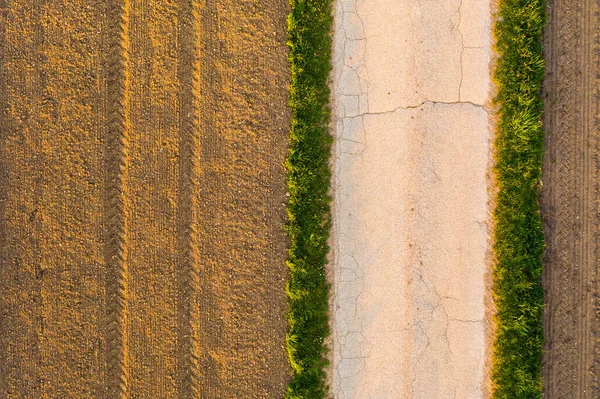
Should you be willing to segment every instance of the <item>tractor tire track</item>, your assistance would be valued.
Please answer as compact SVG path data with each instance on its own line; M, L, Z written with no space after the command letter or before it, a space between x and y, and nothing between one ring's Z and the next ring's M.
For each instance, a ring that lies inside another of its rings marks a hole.
M200 283L200 266L198 218L200 182L201 171L200 166L200 98L199 37L200 30L198 26L200 20L198 0L185 0L181 2L179 16L179 79L181 104L180 117L180 187L181 192L179 209L180 249L179 284L181 295L179 307L179 327L178 338L180 342L178 360L180 370L179 399L193 399L201 396L201 372L199 362L200 344L198 335L199 319L204 309L199 307Z
M127 195L125 191L128 169L128 152L130 128L129 111L129 0L115 0L108 3L107 15L109 23L108 31L109 49L107 68L107 142L107 228L106 262L107 274L106 281L108 326L106 339L107 351L107 398L124 399L128 397L128 351L126 338L127 334L128 288L127 239Z
M198 180L200 201L196 213L198 230L197 235L199 240L198 253L200 288L197 299L201 311L198 316L196 328L201 344L199 354L199 366L202 371L200 385L201 397L212 398L224 397L220 389L223 383L219 377L219 359L215 357L224 328L223 315L218 311L219 300L215 285L212 281L223 266L223 258L216 252L220 246L218 221L224 205L219 199L218 194L224 185L222 174L218 170L218 163L224 156L223 140L216 128L216 121L218 117L218 96L222 86L222 82L217 65L222 45L218 38L218 26L219 12L217 0L205 0L197 9L198 53L197 77L204 92L198 99L186 98L187 101L196 100L199 114L198 127L199 131L198 156L203 166L199 170Z

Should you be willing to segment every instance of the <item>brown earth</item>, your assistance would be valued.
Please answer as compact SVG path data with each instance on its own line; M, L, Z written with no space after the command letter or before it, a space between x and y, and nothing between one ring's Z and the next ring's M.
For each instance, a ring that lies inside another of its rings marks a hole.
M547 70L544 92L545 107L546 151L543 168L542 206L547 244L544 279L547 306L544 321L546 339L543 374L545 398L600 398L600 245L600 3L593 0L575 2L568 0L549 0L549 21L545 34L545 46Z
M289 122L287 107L288 72L285 43L287 0L187 0L154 2L145 0L97 1L0 0L0 398L267 398L282 397L290 374L284 347L286 327L284 222L285 174L283 166Z

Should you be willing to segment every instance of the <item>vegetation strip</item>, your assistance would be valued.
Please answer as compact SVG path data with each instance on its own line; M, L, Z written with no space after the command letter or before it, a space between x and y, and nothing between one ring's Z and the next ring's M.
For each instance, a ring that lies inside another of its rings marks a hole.
M331 224L329 187L331 174L328 165L332 140L328 132L329 115L330 117L328 79L331 68L330 56L331 52L329 33L332 21L330 0L290 0L291 12L288 18L288 41L291 70L290 106L292 114L292 124L290 136L290 151L286 163L288 174L287 187L289 195L288 204L288 214L289 222L286 229L291 241L288 264L291 273L287 288L289 309L288 313L289 329L287 337L287 349L293 374L285 398L306 398L317 399L325 397L327 390L325 379L326 353L325 338L329 335L328 316L328 305L329 287L325 274L326 256L329 249L327 244Z
M544 136L541 119L542 110L541 87L544 75L544 62L542 54L542 30L545 23L545 0L500 0L498 21L495 28L499 57L494 76L499 91L496 102L499 107L499 118L497 127L495 172L499 190L494 213L495 223L494 248L497 258L497 265L494 274L494 293L497 311L496 320L497 327L492 374L494 389L493 398L541 398L541 376L543 337L542 321L543 293L541 282L544 241L538 199Z

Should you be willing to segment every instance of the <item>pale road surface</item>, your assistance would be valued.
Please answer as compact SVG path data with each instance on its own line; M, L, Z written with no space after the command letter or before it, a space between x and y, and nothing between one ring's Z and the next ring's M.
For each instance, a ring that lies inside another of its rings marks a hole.
M336 399L439 398L485 398L488 382L486 355L486 280L489 252L488 172L490 164L491 130L488 119L490 44L490 8L488 0L336 0L335 7L334 60L333 80L335 131L334 158L333 303L332 393Z

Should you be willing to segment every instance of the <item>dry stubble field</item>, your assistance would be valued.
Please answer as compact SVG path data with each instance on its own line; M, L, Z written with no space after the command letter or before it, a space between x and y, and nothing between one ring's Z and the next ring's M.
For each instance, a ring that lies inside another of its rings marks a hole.
M0 0L0 343L0 397L5 398L196 398L282 397L290 374L284 347L286 329L285 268L285 173L283 165L289 132L287 50L285 45L287 1L195 0L162 1L132 0L83 1Z

